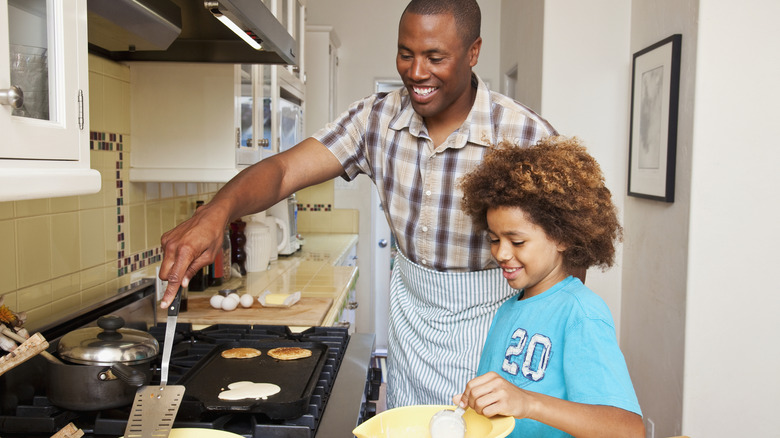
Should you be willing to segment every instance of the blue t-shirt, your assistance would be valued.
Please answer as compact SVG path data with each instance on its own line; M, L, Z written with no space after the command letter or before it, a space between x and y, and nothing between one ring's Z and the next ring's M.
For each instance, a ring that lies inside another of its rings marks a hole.
M609 309L602 299L582 284L580 280L570 276L539 295L523 300L519 294L505 302L494 317L481 358L477 376L493 371L520 388L570 401L587 404L613 406L642 415L624 359L617 342L613 320ZM534 420L516 420L516 426L510 437L536 438L566 437L570 435Z

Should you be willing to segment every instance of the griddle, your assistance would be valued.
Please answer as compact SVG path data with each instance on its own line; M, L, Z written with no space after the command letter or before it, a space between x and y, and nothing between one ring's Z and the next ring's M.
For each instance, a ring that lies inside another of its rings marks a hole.
M307 412L309 401L317 384L320 373L327 359L328 346L320 342L302 342L294 340L241 340L218 345L205 356L177 383L186 387L185 400L195 401L201 404L203 409L209 411L260 413L272 419L292 419L300 417ZM256 383L273 383L281 388L280 392L265 399L220 400L218 396L221 392L228 389L228 385L240 381L250 381ZM278 360L268 356L268 350L281 347L298 347L312 350L312 355L307 358L291 360ZM245 359L226 359L220 355L225 350L238 347L253 348L260 350L262 354L258 357Z

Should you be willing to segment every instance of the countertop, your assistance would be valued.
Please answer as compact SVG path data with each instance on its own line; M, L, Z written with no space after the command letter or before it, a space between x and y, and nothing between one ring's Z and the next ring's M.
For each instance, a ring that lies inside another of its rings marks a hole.
M210 325L216 323L231 323L289 325L295 329L316 325L329 326L336 322L347 300L349 292L357 278L357 266L342 266L358 241L358 234L306 233L301 249L289 256L279 256L278 260L272 261L266 271L250 273L241 278L232 278L225 284L199 292L189 292L188 310L180 312L178 320L196 325ZM240 308L230 312L206 307L206 301L221 289L236 289L239 294L249 293L256 297L265 291L273 293L288 293L301 292L301 300L289 308L264 308L256 301L250 309ZM158 320L165 321L166 312L158 312Z

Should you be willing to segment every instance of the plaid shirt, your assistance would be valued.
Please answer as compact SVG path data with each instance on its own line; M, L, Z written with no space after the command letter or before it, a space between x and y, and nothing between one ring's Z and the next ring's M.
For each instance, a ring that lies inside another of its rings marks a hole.
M444 143L436 147L427 132L423 119L413 110L407 90L403 88L387 93L375 94L355 103L335 121L315 133L313 137L325 145L342 163L347 178L352 179L361 173L367 174L376 184L384 210L400 251L410 260L425 267L439 271L474 271L495 267L485 235L475 230L471 220L460 208L462 192L457 186L458 179L476 167L491 146L505 140L524 146L535 144L540 138L557 133L550 124L528 108L503 95L493 92L474 74L472 78L478 93L469 116L460 128L451 134Z

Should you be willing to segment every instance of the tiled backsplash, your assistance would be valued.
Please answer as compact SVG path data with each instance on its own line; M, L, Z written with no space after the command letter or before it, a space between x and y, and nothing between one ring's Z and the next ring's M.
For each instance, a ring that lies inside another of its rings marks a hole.
M298 215L298 231L305 237L306 232L327 233L346 233L357 234L359 222L358 209L339 209L333 208L334 202L334 181L332 180L321 184L301 190L296 193L299 208Z

